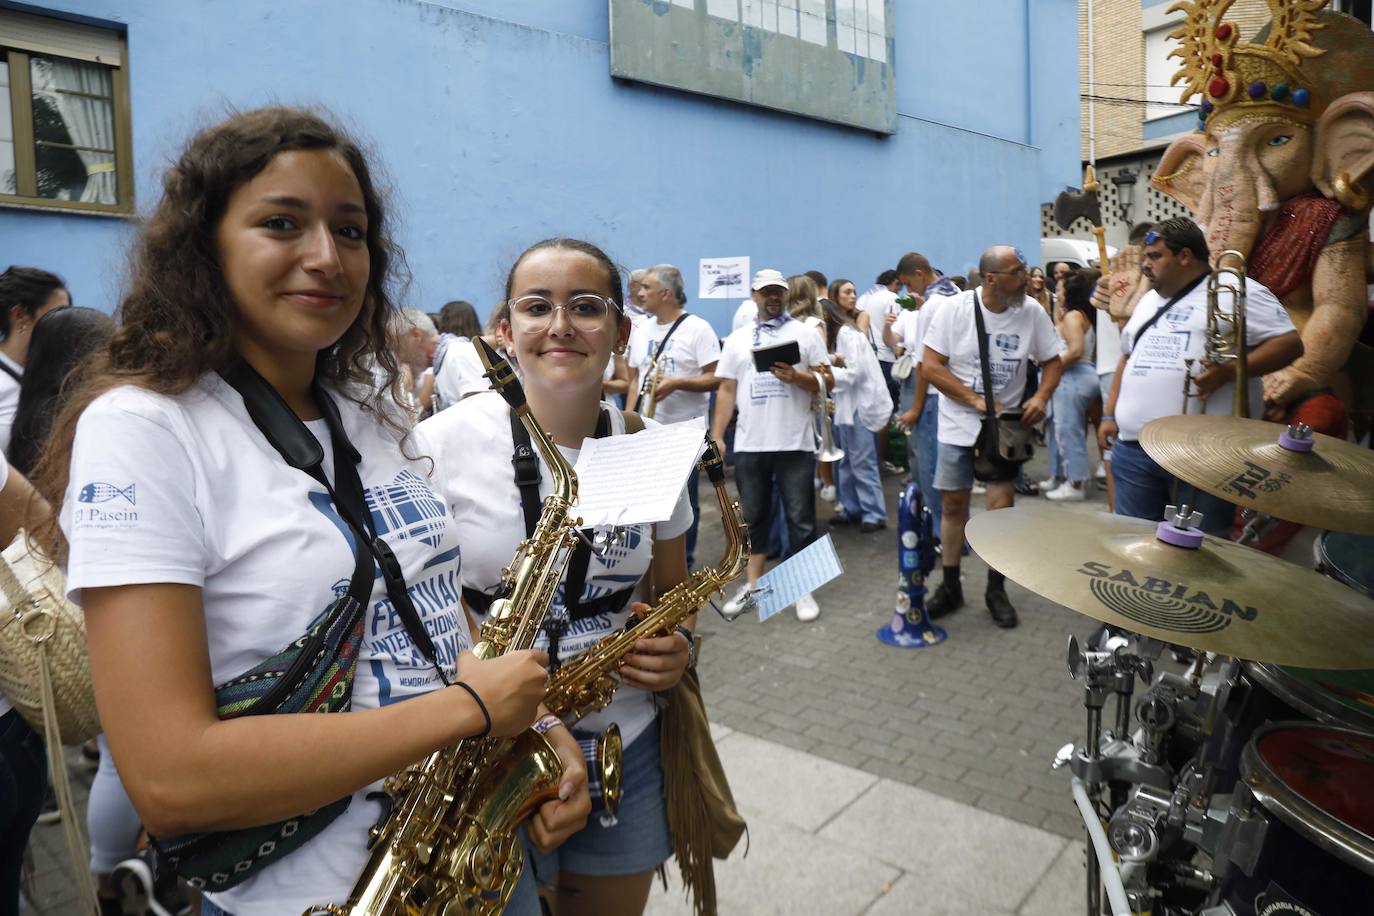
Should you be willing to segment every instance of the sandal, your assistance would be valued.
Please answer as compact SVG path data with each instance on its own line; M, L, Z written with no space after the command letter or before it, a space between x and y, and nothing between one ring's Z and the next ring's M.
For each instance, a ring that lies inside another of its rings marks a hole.
M1024 496L1038 496L1041 492L1037 483L1032 481L1019 481L1014 484L1014 489L1016 493Z

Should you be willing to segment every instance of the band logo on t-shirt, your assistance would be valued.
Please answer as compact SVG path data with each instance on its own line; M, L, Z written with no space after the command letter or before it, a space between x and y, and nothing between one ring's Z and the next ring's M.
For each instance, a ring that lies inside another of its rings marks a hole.
M1021 335L1014 333L998 333L993 336L993 342L996 347L1002 351L1005 356L1010 357L1019 356L1021 348Z

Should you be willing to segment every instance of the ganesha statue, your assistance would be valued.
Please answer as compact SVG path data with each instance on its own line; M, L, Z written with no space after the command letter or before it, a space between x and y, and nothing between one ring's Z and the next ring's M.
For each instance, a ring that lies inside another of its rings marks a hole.
M1323 9L1327 0L1268 0L1273 19L1250 41L1242 42L1235 26L1223 19L1234 0L1182 0L1170 9L1185 12L1185 21L1171 36L1181 43L1172 53L1184 62L1173 82L1184 84L1182 102L1200 95L1199 130L1175 141L1164 153L1151 184L1188 207L1205 231L1213 258L1225 250L1239 251L1247 261L1249 276L1271 289L1287 308L1302 337L1304 352L1298 361L1264 378L1265 399L1272 419L1303 420L1321 431L1344 436L1348 411L1357 400L1362 349L1355 344L1368 317L1367 266L1370 260L1370 191L1374 181L1374 31L1353 18Z

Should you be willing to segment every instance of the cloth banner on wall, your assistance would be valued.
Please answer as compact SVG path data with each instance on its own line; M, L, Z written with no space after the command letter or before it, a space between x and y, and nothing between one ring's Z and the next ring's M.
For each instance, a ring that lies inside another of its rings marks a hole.
M702 258L699 262L699 299L736 299L749 297L750 260L748 256L723 258Z

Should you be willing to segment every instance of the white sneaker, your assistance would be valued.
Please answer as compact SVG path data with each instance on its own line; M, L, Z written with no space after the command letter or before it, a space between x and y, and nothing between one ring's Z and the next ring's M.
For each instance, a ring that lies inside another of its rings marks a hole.
M981 483L975 481L971 489L971 493L974 495L981 495L986 494L987 491L985 486Z
M751 590L753 586L746 582L735 592L734 596L727 600L721 608L722 612L727 616L733 616L739 613L744 606Z
M836 487L833 485L823 485L820 490L820 496L822 500L829 502L835 502L837 495Z
M1044 494L1056 489L1061 482L1059 478L1052 477L1038 482L1038 487L1041 493Z
M1084 501L1087 496L1086 491L1087 487L1086 482L1076 486L1068 480L1057 487L1044 494L1046 498L1055 501Z
M1107 470L1104 462L1100 462L1094 474L1095 479L1105 481L1107 478Z
M819 616L820 610L817 603L811 594L807 593L799 598L795 603L794 608L796 616L799 621L806 622L814 620Z

